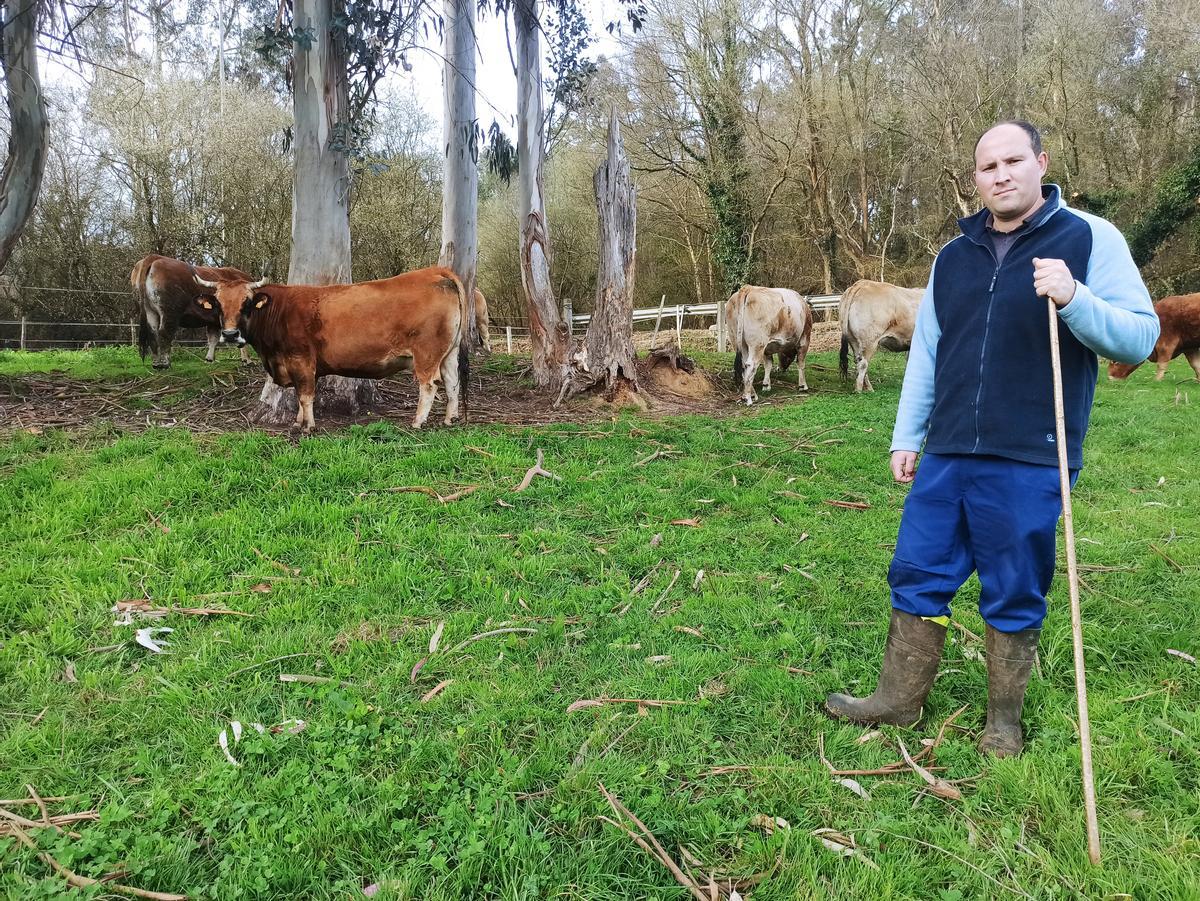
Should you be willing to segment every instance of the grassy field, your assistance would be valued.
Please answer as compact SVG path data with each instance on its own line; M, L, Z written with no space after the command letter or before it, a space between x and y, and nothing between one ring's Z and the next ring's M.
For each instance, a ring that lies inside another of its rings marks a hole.
M619 416L580 426L455 428L418 433L381 423L297 441L250 432L201 437L173 428L124 435L99 421L87 431L7 432L0 444L0 797L72 796L49 805L51 814L97 809L99 820L74 824L80 838L26 829L61 864L94 879L119 871L121 884L212 899L357 898L370 886L378 898L687 898L668 870L613 825L601 783L645 823L674 859L738 879L767 873L746 895L757 900L807 898L1200 898L1200 669L1168 648L1200 656L1200 509L1196 479L1200 391L1182 360L1157 384L1148 368L1099 388L1085 468L1075 494L1104 868L1086 862L1065 577L1058 579L1026 711L1028 750L1019 760L982 759L973 747L984 716L986 676L978 641L954 632L922 724L859 744L866 730L828 720L819 707L829 689L871 690L888 620L885 575L905 492L885 473L903 358L878 358L875 394L849 395L823 354L808 398L796 399L791 372L769 405L728 418ZM968 705L935 753L943 778L963 781L961 802L935 798L912 771L858 778L869 800L833 780L818 752L843 769L876 769L920 748L959 707ZM128 350L72 354L0 354L0 377L65 366L73 378L128 379L147 371ZM162 606L227 607L253 617L172 615L146 625L174 627L161 656L133 643L134 626L114 626L113 604L145 597ZM72 891L30 849L0 836L0 894L25 900ZM299 734L248 732L227 762L216 741L231 720L268 725L305 719ZM539 477L523 494L513 491L540 448L559 481ZM981 635L974 581L962 592L955 619ZM823 828L854 836L860 855L835 854L813 832ZM611 703L569 710L574 701L605 698L674 701L661 707ZM417 486L445 495L471 485L478 490L449 502L388 488ZM190 361L177 370L181 387L201 368ZM759 815L786 820L767 835ZM280 682L280 673L330 681ZM37 807L6 808L37 821Z

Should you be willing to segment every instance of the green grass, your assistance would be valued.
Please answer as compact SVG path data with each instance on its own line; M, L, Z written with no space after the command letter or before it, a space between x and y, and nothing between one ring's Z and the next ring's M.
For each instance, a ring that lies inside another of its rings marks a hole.
M826 719L819 704L829 689L871 690L886 633L888 563L905 491L885 471L903 358L877 357L875 394L855 397L837 380L833 355L818 355L811 396L794 403L790 372L772 404L735 417L635 418L536 429L472 426L417 433L381 423L295 442L251 432L203 437L174 431L17 434L0 441L0 797L80 794L54 810L100 809L100 822L79 824L80 840L38 831L41 846L77 872L96 877L120 870L125 884L205 898L354 898L373 882L383 898L686 898L667 871L598 815L609 813L599 782L624 801L679 860L679 845L734 877L770 871L752 898L957 898L1200 897L1200 670L1166 649L1200 654L1200 516L1195 479L1200 390L1180 361L1161 384L1147 371L1099 387L1085 470L1075 491L1093 733L1105 867L1086 862L1065 578L1058 579L1026 711L1028 752L1018 760L982 760L972 745L985 713L986 677L974 643L951 643L922 725L885 732L913 749L959 706L970 705L936 755L947 779L974 777L958 803L921 795L917 776L862 777L870 802L833 782L818 758L818 737L839 767L874 768L899 757L885 742L855 743L865 730ZM254 618L170 616L170 653L155 657L131 642L133 628L113 626L112 604L147 594L160 604L228 606ZM22 900L65 892L62 880L13 839L0 839L0 892ZM215 743L228 721L275 723L303 717L306 732L243 739L232 768ZM129 353L54 354L72 377L130 378ZM852 834L876 868L829 852L809 833L824 826ZM646 713L615 704L566 713L570 702L599 696L687 701ZM522 495L511 492L540 447L561 482L539 479ZM451 504L386 487L425 485L443 493L473 483L480 490ZM962 592L955 617L979 634L975 583ZM0 354L0 375L38 369L43 355ZM766 836L749 822L756 813L785 818L792 828ZM412 683L409 675L444 620L442 644ZM280 672L328 676L345 684L279 683ZM484 638L448 654L466 638L502 626L537 629ZM867 502L866 512L828 506L831 498ZM650 613L677 568L682 573L654 616ZM454 680L427 704L418 700L441 680ZM661 561L643 593L630 590ZM655 449L674 452L639 467ZM301 570L289 577L268 560Z

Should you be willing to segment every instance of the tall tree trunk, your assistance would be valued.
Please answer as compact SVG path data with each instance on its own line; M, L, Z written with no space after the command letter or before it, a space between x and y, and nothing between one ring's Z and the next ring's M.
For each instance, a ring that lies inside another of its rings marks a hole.
M294 141L295 165L292 216L292 243L288 279L291 284L348 284L351 274L351 250L349 220L350 173L345 149L349 115L346 48L344 40L331 26L336 7L340 12L341 0L295 0L294 19L295 29L311 29L315 39L306 50L298 42L294 54ZM319 381L315 409L355 414L361 404L373 402L375 382L329 375ZM279 388L269 378L263 388L255 420L285 426L293 421L297 410L296 392Z
M622 377L637 388L636 357L632 336L632 317L636 254L636 189L631 180L629 163L624 151L615 109L610 114L608 137L608 156L594 175L599 221L600 248L596 301L585 338L588 365L593 380L609 389L615 388Z
M551 282L549 269L550 243L544 204L544 122L539 41L538 0L516 0L514 14L517 35L518 153L521 235L520 240L521 272L531 336L533 376L537 386L557 390L561 385L568 341L568 327L562 320Z
M475 24L475 5L473 0L444 0L443 14L445 39L444 94L444 142L446 155L443 176L442 244L438 264L451 268L463 282L467 300L467 315L462 337L471 349L479 346L479 335L475 319L474 293L477 262L478 146L475 106Z
M9 125L8 153L0 179L0 272L4 268L33 211L39 195L46 160L48 141L47 113L41 88L36 52L40 0L11 0L0 5L0 12L3 16L2 51Z

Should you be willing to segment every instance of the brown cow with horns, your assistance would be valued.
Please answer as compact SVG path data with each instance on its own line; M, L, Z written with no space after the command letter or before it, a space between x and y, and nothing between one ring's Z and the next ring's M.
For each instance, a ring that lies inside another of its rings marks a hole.
M197 284L214 292L198 298L198 304L219 307L222 341L253 345L271 379L281 387L295 387L299 406L295 424L308 432L314 427L313 406L317 378L328 375L380 379L411 366L420 388L413 428L421 428L430 413L439 380L446 387L446 425L460 415L460 399L465 413L468 372L468 349L462 339L465 322L465 292L459 279L447 268L431 267L376 281L345 285L314 286L265 284L265 280L220 282L195 277Z

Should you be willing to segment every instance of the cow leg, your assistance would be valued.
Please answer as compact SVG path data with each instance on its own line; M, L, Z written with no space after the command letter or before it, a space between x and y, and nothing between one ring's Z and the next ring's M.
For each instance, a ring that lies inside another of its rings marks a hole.
M749 348L744 356L743 373L743 398L745 405L750 406L757 397L753 384L759 363L754 350Z
M437 395L437 389L443 363L426 351L419 351L413 355L413 372L419 388L418 402L412 425L416 429L421 428L427 419ZM450 355L448 354L445 361L446 366L450 366Z
M215 362L215 354L221 329L215 326L208 326L206 330L207 344L207 351L204 362L211 363Z
M459 418L460 402L460 382L458 366L458 348L451 348L445 357L441 365L441 377L446 393L446 399L447 403L444 424L449 425L455 420Z
M1194 372L1197 381L1200 381L1200 348L1184 353L1184 355Z
M806 379L805 367L806 365L806 357L808 350L808 344L807 342L800 346L795 359L797 370L797 391L809 391Z
M297 416L292 428L302 428L304 434L310 434L315 426L313 411L317 382L316 375L305 372L297 375L293 381L297 399Z
M763 358L764 377L763 384L763 392L768 394L771 390L771 385L770 381L773 364L773 357L769 354L765 354Z
M864 391L873 392L873 387L870 381L868 373L870 360L873 353L864 348L862 354L857 356L857 369L856 392L860 393Z
M1165 357L1156 363L1157 367L1155 378L1156 381L1160 381L1164 378L1170 363L1170 357Z
M431 380L419 382L419 395L416 412L412 423L413 429L420 429L428 418L437 393L437 385Z
M175 330L163 326L157 333L157 347L153 367L157 369L170 369L171 361L170 351L175 337Z

